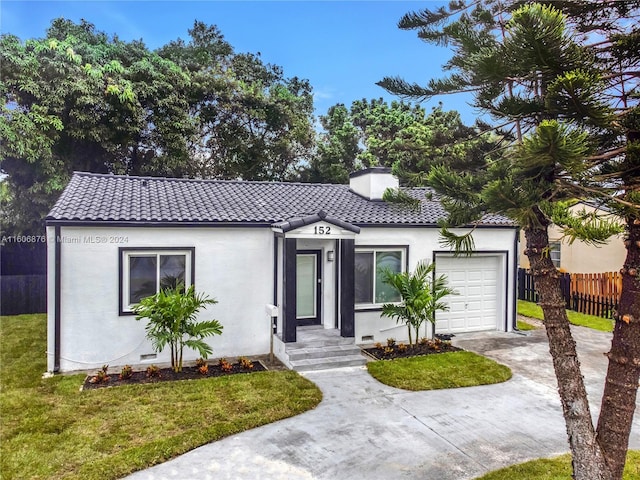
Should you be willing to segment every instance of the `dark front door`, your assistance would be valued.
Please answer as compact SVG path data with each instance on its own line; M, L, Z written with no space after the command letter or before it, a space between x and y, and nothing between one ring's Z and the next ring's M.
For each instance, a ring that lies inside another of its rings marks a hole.
M321 271L321 264L322 252L318 250L302 250L297 252L296 257L296 317L298 325L319 325L321 322L321 285L322 280Z

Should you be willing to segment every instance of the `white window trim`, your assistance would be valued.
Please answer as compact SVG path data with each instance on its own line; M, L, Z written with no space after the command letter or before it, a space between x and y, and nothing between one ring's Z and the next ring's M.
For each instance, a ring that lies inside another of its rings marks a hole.
M562 240L550 240L549 243L549 257L553 263L556 268L561 268L562 252Z
M364 246L355 248L355 254L362 253L374 253L374 264L375 262L375 254L379 252L401 252L401 257L400 261L401 267L401 272L407 272L407 254L408 248L405 246L394 246L386 247L382 246L378 247L370 247ZM374 303L354 303L355 310L359 310L363 311L368 310L380 310L385 303ZM374 270L373 287L373 300L375 300L376 293L375 291L376 279L378 272ZM391 303L401 303L400 301Z
M121 249L121 269L120 273L121 277L119 280L121 285L120 293L121 297L120 301L121 309L121 314L132 314L132 304L129 304L130 273L129 269L131 256L138 257L155 257L159 260L156 262L157 268L156 276L159 275L160 264L159 257L162 255L185 255L185 288L190 287L193 283L193 260L194 250L191 248L160 248L156 249L142 248L134 248L125 248ZM156 294L160 285L157 282Z

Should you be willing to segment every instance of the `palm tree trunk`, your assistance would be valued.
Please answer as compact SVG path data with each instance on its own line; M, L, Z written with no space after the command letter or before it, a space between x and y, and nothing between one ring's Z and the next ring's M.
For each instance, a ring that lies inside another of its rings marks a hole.
M628 220L627 256L622 271L622 290L614 330L611 350L608 354L609 363L597 431L597 439L603 450L608 464L612 471L614 479L622 479L631 428L635 410L638 385L640 378L640 216L633 216Z
M548 254L549 243L547 229L547 222L540 213L542 227L525 229L526 247L525 252L529 259L544 316L544 321L558 386L573 462L573 473L575 480L611 480L611 476L602 452L597 443L595 430L593 426L587 395L576 350L576 345L571 333L560 286L559 275Z

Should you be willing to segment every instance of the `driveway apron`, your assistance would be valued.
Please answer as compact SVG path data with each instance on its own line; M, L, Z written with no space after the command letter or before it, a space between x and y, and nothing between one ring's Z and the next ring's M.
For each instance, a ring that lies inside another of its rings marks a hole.
M152 479L232 479L237 480L276 479L315 479L348 480L360 478L459 480L472 479L489 471L531 459L557 455L568 451L565 427L543 329L524 335L495 332L460 335L454 339L454 344L485 355L512 367L514 378L502 384L455 389L419 392L408 392L383 385L372 378L363 367L354 367L305 373L323 392L323 401L312 411L210 443L167 462L126 477L133 480ZM578 327L574 329L594 417L599 407L607 361L603 354L609 349L611 335ZM640 423L636 414L630 448L640 449Z

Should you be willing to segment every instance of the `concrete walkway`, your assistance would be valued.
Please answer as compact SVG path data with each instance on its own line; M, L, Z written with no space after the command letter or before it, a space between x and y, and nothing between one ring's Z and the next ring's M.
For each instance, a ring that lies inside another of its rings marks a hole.
M486 355L510 366L515 374L510 381L496 385L424 392L408 392L385 386L370 377L364 368L353 367L308 373L304 375L317 384L325 395L318 408L303 414L214 442L160 465L131 475L129 479L231 479L235 480L280 479L292 480L303 479L349 480L357 478L458 480L471 479L492 470L531 459L557 455L568 451L565 429L544 331L538 330L526 336L496 332L460 335L454 338L454 344ZM576 327L574 332L594 413L599 407L607 361L603 354L609 349L611 335ZM640 416L636 414L630 448L640 449Z

